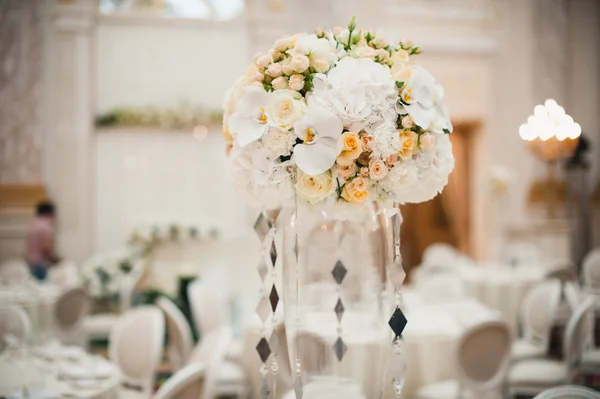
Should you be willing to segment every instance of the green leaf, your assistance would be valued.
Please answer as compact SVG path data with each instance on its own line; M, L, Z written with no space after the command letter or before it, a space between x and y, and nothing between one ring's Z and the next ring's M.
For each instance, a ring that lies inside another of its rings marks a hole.
M399 87L399 89L403 87L404 86L404 82L402 81L400 82L396 81L396 85L398 89Z
M263 87L265 91L269 92L273 91L273 87L272 86L267 84L263 84Z
M370 42L373 38L370 31L368 33L367 31L366 38L367 42Z
M420 49L420 47L418 46L416 46L412 48L409 54L410 55L418 54Z
M444 128L443 131L445 134L450 134L451 133L449 129Z

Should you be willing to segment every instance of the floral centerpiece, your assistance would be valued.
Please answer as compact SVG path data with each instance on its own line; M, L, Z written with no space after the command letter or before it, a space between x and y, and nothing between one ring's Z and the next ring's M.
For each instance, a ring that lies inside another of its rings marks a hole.
M431 74L413 61L422 49L408 41L391 42L380 32L357 29L353 18L347 29L318 30L312 34L302 33L280 39L265 53L256 55L253 63L227 94L224 106L223 131L227 144L227 163L231 180L250 205L262 209L254 225L262 247L258 270L263 286L263 297L256 309L265 327L256 348L262 362L261 397L268 397L271 389L266 378L269 368L275 376L278 371L277 308L281 289L285 307L285 324L296 398L315 399L330 397L374 398L385 397L391 388L398 399L402 391L404 371L401 336L407 322L402 310L400 289L404 276L400 254L400 213L388 205L428 201L443 189L454 166L454 160L449 137L452 127L444 102L444 92ZM276 272L278 259L282 259L282 286L278 286ZM267 325L271 325L273 333L267 336Z
M244 76L237 81L226 97L223 124L223 131L228 144L228 164L232 181L251 203L270 208L290 204L295 194L310 205L332 201L360 204L375 200L391 200L399 203L427 201L439 193L446 184L454 162L448 135L453 130L445 105L443 89L428 71L413 61L422 49L408 41L389 42L380 31L358 30L352 21L348 29L336 28L332 31L317 30L315 34L298 34L278 40L268 52L257 55Z

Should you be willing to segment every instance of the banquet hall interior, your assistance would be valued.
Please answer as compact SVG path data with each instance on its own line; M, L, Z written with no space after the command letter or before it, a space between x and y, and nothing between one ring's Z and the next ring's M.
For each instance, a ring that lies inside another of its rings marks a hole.
M274 398L417 399L442 398L600 398L600 0L0 0L0 398ZM278 38L318 28L346 27L354 15L358 24L396 41L408 39L419 46L415 59L442 84L453 127L451 142L456 165L443 192L429 202L399 204L401 266L394 264L403 285L392 294L408 323L396 340L386 323L394 310L385 308L386 348L376 346L350 298L370 295L350 262L324 266L327 225L314 234L314 249L307 257L313 264L314 290L303 292L314 301L329 301L342 286L353 294L332 303L328 318L293 320L289 312L298 312L290 271L289 214L247 205L228 179L226 140L222 133L224 94L245 71L256 53L266 53ZM358 378L365 389L340 394L301 387L305 369L313 366L315 374L342 373L348 382ZM560 128L540 122L541 115L567 123ZM326 323L340 323L331 335L318 334ZM34 253L40 250L50 262L41 266ZM303 338L312 351L293 350ZM390 367L402 377L388 377Z

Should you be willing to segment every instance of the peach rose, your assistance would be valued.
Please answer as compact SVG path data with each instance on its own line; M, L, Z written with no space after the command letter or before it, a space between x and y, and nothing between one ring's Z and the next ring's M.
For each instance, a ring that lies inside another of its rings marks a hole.
M397 162L398 160L398 154L394 153L390 155L386 160L387 165L391 165Z
M369 169L366 167L361 167L360 170L359 174L363 177L368 177L369 175Z
M289 82L289 86L291 90L299 91L302 90L305 84L304 76L299 74L295 74L290 77Z
M351 165L338 165L337 169L337 173L338 177L345 179L346 179L356 174L358 169L356 164L354 163L349 164Z
M292 57L291 63L290 65L293 70L298 73L302 73L308 69L310 63L309 59L306 55L300 54L296 54L296 55Z
M366 151L372 151L372 146L375 140L374 136L373 136L369 134L365 134L362 138L363 149Z
M263 69L273 62L273 59L271 55L267 53L260 56L256 61L256 63L258 67Z
M388 169L384 162L381 160L375 160L370 163L369 167L370 177L375 180L380 180L384 178L387 174L388 173Z
M411 158L414 152L415 147L417 142L417 136L414 132L408 131L402 131L400 134L400 138L402 143L402 147L399 153L399 157L404 160L407 160Z
M295 73L294 70L291 65L292 58L287 58L281 61L282 69L282 73L287 76L293 75Z
M366 179L360 177L356 177L351 181L345 184L341 195L347 202L355 204L363 204L369 197L368 185Z
M280 76L273 80L271 84L274 90L284 90L288 88L288 78L284 76Z
M371 153L369 152L362 152L357 160L359 164L364 165L364 166L368 165L370 161Z
M265 72L265 74L272 77L272 78L276 78L280 76L282 73L282 67L280 63L271 63L267 68Z
M338 155L337 159L337 163L341 165L349 165L355 161L359 157L362 152L362 144L358 134L359 133L345 132L340 139L343 145L342 152Z
M414 126L414 122L411 116L410 115L406 115L408 116L403 117L401 122L403 127L408 129Z

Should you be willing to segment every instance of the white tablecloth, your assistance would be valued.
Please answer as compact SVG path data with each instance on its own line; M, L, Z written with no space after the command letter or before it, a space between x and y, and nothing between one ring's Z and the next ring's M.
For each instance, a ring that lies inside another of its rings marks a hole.
M404 335L404 347L403 352L407 366L403 396L407 398L413 397L419 388L427 384L455 377L455 354L456 344L462 333L472 326L482 322L501 318L500 314L471 298L458 298L435 302L431 302L420 293L410 288L404 288L403 293L405 312L408 322Z
M48 284L40 284L29 282L25 285L5 286L0 286L0 306L5 305L16 305L24 309L27 313L31 323L33 340L38 343L42 342L50 337L52 331L54 306L60 294L61 290L59 286Z
M504 319L517 331L520 310L523 299L530 288L538 282L542 281L547 271L541 267L513 267L506 265L479 265L481 266L462 267L459 272L464 285L466 295L475 298L482 303L493 309L499 310L503 315Z
M47 399L67 397L72 397L90 399L112 399L118 397L118 389L120 378L119 370L107 360L87 354L77 347L65 347L55 343L41 348L36 348L29 350L11 351L1 354L0 363L0 396L19 397L17 393L26 386L31 399Z

